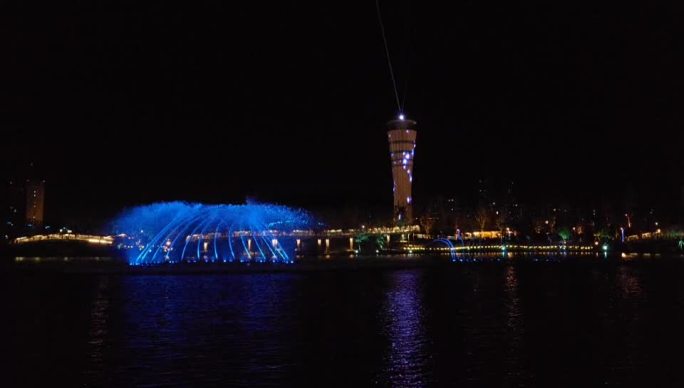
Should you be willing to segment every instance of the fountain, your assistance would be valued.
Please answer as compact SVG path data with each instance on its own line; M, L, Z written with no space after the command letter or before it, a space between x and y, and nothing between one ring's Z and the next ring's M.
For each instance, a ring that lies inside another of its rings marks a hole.
M304 211L280 205L260 203L208 205L199 203L167 202L134 207L120 214L112 223L114 228L125 240L119 245L127 252L126 256L130 265L153 265L169 263L200 262L262 262L293 263L296 246L296 235L306 232L313 223L312 217Z

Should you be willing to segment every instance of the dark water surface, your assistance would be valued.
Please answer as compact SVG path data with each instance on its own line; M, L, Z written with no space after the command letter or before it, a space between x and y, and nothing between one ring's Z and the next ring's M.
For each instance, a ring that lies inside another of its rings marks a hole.
M0 278L2 294L2 358L4 386L210 386L301 385L328 386L424 386L428 385L473 386L684 386L684 260L675 258L635 262L587 260L553 262L455 263L408 269L364 269L290 273L198 274L180 275L71 274L29 271L4 271Z

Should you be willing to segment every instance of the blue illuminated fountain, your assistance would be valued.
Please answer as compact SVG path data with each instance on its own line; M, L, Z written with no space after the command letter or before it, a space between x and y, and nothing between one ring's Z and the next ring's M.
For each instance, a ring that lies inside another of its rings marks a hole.
M266 262L293 263L297 242L296 235L310 228L313 223L312 217L304 211L283 206L270 204L251 203L240 205L208 205L196 203L176 202L168 202L135 207L118 216L114 221L115 228L126 235L127 257L130 265L147 265L203 261L208 262Z

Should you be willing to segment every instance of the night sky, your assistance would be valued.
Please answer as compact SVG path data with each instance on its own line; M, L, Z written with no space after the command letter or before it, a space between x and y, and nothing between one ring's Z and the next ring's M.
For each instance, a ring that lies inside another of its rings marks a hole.
M242 202L246 197L309 207L333 207L343 204L391 208L391 176L385 122L397 114L374 1L355 2L105 1L68 2L4 2L0 7L0 67L1 173L4 180L23 176L23 166L33 160L39 175L47 180L47 218L57 219L75 215L105 217L129 205L173 199L214 202ZM519 200L616 201L628 190L646 205L678 203L683 185L684 51L676 36L683 33L684 5L663 6L644 1L640 6L597 2L455 2L381 1L383 16L406 115L418 121L414 190L417 204L436 194L472 197L478 178L500 183L514 179Z

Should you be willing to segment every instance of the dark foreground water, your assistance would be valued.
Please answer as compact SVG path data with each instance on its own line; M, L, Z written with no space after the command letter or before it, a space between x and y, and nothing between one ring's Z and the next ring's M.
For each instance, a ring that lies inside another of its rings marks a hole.
M422 386L429 385L472 386L684 386L684 259L672 258L666 260L608 261L595 259L543 262L453 263L406 269L365 269L283 273L206 274L176 275L73 274L7 270L1 275L2 327L2 373L0 386L258 386L262 385L311 386Z

